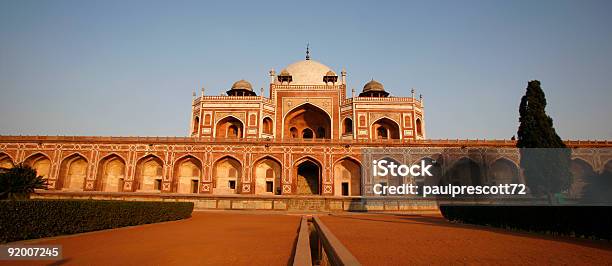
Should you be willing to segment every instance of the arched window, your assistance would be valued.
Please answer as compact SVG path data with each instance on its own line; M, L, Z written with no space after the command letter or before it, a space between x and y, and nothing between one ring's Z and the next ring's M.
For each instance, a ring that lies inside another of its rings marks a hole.
M292 138L297 138L298 136L298 132L297 128L293 127L290 130L291 139Z
M273 132L273 123L271 118L267 117L263 119L263 133L270 134L274 133Z
M199 127L199 121L200 123L199 117L196 116L194 120L193 131L194 134L196 134L200 131L198 129Z
M317 138L325 138L325 129L323 127L319 127L317 130Z
M418 136L422 136L422 125L421 120L422 119L418 118L416 120L416 126L417 134Z
M302 138L305 139L312 139L313 137L313 131L311 129L307 128L302 131Z
M349 134L353 133L353 123L351 118L346 118L344 121L343 130L343 134Z

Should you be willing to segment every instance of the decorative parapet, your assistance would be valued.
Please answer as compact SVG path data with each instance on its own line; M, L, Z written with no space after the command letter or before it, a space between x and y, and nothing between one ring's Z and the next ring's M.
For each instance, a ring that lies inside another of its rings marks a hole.
M424 139L426 140L396 139L387 140L379 139L286 139L262 138L216 138L194 137L155 137L133 136L126 137L104 136L0 136L0 144L5 143L26 143L75 142L124 143L128 142L133 143L151 144L160 143L189 143L193 144L218 143L255 143L264 144L268 143L275 144L327 144L350 145L392 145L424 147L432 146L434 147L479 146L510 147L516 147L516 140L497 140L475 139ZM573 148L578 147L612 147L612 141L608 140L565 140L566 145Z
M344 100L342 104L363 103L369 103L367 104L376 103L391 103L406 104L406 103L410 104L414 103L420 106L422 105L422 101L418 99L410 97L356 97L352 98L348 98Z
M308 91L315 90L336 90L343 89L346 87L343 85L281 85L273 84L272 87L276 89L285 90L304 90Z
M194 105L198 105L199 103L212 102L216 103L221 102L234 102L239 101L242 103L251 103L255 102L257 103L262 102L271 104L272 103L270 99L268 98L263 97L259 96L205 96L201 97L197 97L193 102Z

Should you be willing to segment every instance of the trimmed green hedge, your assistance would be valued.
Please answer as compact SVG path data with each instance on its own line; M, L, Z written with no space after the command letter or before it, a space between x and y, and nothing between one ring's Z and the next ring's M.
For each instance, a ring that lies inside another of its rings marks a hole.
M192 202L147 202L125 201L79 200L23 200L19 201L0 201L0 243L30 239L85 232L136 225L184 219L190 217L194 206Z
M458 205L448 205L446 206L440 206L440 211L447 220L471 224L483 225L509 229L570 236L612 240L612 207L608 206L480 206Z

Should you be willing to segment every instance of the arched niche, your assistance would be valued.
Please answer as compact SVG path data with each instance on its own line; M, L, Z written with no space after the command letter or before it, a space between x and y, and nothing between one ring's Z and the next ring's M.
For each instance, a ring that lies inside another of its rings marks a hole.
M282 193L281 188L281 177L282 169L281 165L277 160L270 157L265 157L255 162L253 170L253 176L255 180L255 194L266 195L279 195Z
M318 107L308 103L306 103L290 111L285 117L284 123L285 127L284 134L287 138L291 138L297 135L292 132L294 127L296 132L301 132L300 137L307 138L303 136L315 138L322 138L327 139L331 137L331 119L327 113ZM318 132L318 136L314 134ZM305 132L309 134L304 135Z
M231 116L229 116L222 119L217 122L216 129L216 138L244 138L244 126L242 122L238 119Z
M192 156L187 156L178 160L174 165L173 190L178 193L185 194L194 194L199 193L200 183L201 178L202 168L201 162Z
M220 159L215 162L213 169L213 194L235 194L240 193L241 182L242 178L242 165L237 159L227 156Z
M274 134L273 133L273 122L271 118L269 117L265 117L263 120L263 125L262 123L263 129L263 133L270 135Z
M351 158L344 158L337 162L334 167L334 196L357 196L361 195L361 166L359 162Z
M163 188L163 168L164 162L158 157L153 155L149 155L142 158L137 162L136 167L136 174L134 187L137 192L160 192Z
M96 190L100 191L111 192L119 192L123 191L123 187L125 179L126 165L124 159L117 155L113 154L103 158L98 165L98 171L96 179Z
M296 193L302 195L316 195L321 194L321 168L320 164L316 161L307 157L306 159L301 160L296 163L295 168L296 178L297 176L296 184L297 188Z
M8 154L0 153L0 168L10 168L14 167L14 163L10 156L6 155Z
M43 178L49 178L51 166L51 160L45 155L41 153L37 153L30 156L25 160L25 164L26 164L34 168L39 176L43 176Z
M515 184L519 183L519 170L516 164L504 158L501 158L492 163L488 171L488 180L491 185L504 184Z
M60 172L57 189L72 191L83 191L85 186L85 181L87 176L88 164L88 160L80 154L76 153L65 158L61 163L60 168Z
M386 140L387 139L400 139L400 134L399 125L394 121L388 118L380 118L373 123L371 128L372 130L374 139Z

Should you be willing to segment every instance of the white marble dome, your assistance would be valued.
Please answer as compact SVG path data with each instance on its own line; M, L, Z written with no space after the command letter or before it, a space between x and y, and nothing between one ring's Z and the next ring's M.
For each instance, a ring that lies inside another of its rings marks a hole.
M329 71L333 71L329 67L319 62L312 60L302 60L304 61L299 61L287 66L286 70L291 74L292 78L291 85L325 85L323 78Z

